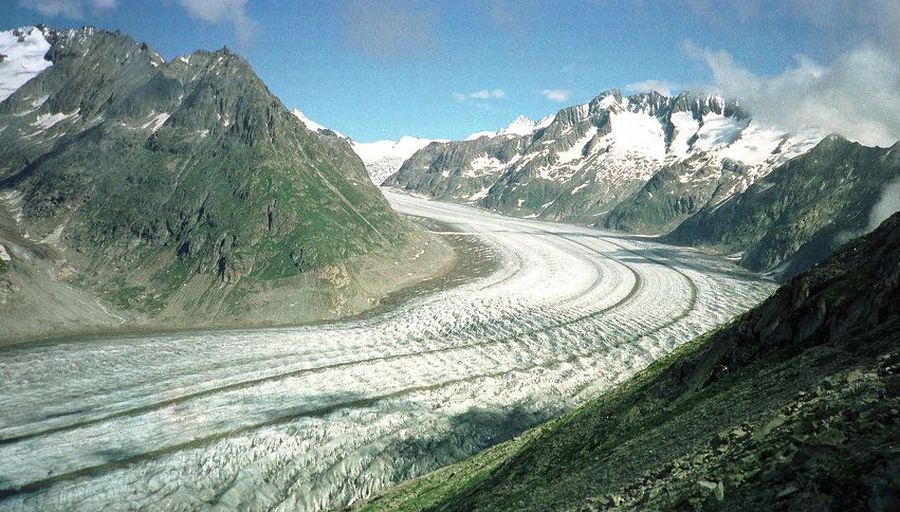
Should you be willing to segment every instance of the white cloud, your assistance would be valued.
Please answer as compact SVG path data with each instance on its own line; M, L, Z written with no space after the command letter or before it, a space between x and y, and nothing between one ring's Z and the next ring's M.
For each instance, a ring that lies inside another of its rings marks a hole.
M570 91L562 89L544 89L539 92L543 96L548 100L556 102L564 102L568 101L570 95Z
M652 92L654 91L665 96L672 97L672 91L678 87L674 84L664 80L649 79L644 81L634 82L626 85L625 88L628 92L634 93L645 92Z
M791 130L810 125L837 133L866 145L890 146L900 137L900 67L888 48L871 44L865 44L845 52L829 64L823 65L803 56L797 56L794 66L775 76L758 76L737 63L728 51L703 48L687 41L683 46L686 54L707 64L712 72L714 81L713 87L724 95L744 100L755 118Z
M881 197L879 201L873 208L870 213L869 224L865 232L870 232L879 226L885 220L892 215L900 210L900 178L890 183L883 189Z
M494 88L496 89L484 89L468 93L464 93L454 92L453 95L454 99L458 102L464 102L470 99L482 100L505 99L506 94L504 89Z
M178 0L179 4L192 16L212 24L227 22L232 24L239 42L244 46L249 45L257 27L256 23L248 15L246 9L248 0Z
M114 9L117 4L116 0L19 0L18 5L25 8L36 11L42 15L56 17L56 16L77 19L83 18L87 8L97 11L107 9Z

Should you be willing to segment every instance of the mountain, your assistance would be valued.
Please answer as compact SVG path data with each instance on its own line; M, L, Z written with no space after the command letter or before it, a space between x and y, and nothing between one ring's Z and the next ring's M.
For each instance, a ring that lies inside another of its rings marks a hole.
M537 122L536 122L525 116L519 116L503 129L496 131L482 131L471 134L464 140L471 141L484 137L492 138L501 137L513 138L519 136L525 136L533 134L534 132L547 126L553 121L554 116L549 116Z
M740 194L714 205L706 205L666 237L668 241L681 244L714 246L725 252L739 253L741 265L759 271L774 269L782 275L792 276L807 268L832 252L850 237L869 231L884 218L872 220L871 215L885 194L891 194L885 186L900 181L900 142L889 148L871 148L832 134L807 153L777 168ZM900 203L889 212L900 210Z
M794 135L755 124L737 101L686 93L671 98L655 93L644 93L625 97L614 90L602 93L589 103L567 108L537 123L522 117L502 131L473 134L468 140L428 146L412 156L385 184L445 199L473 203L508 214L599 225L621 230L646 233L666 232L708 203L717 203L741 192L777 166L811 149L824 135L812 130Z
M352 146L357 155L361 158L372 180L376 185L380 185L388 177L396 172L409 157L419 150L435 142L448 142L444 140L432 140L409 136L405 136L397 140L382 140L369 143L352 142Z
M380 293L404 280L378 268L393 268L394 260L417 252L430 239L389 207L346 140L307 129L263 84L246 61L226 49L213 52L201 51L166 62L151 48L124 35L90 28L61 31L36 27L11 33L26 49L7 53L28 61L32 70L45 66L0 103L0 208L10 213L0 241L14 255L5 274L14 276L42 254L49 255L51 280L88 293L127 318L152 318L154 323L255 322L290 322L331 317L370 306ZM46 48L45 64L34 65L35 48ZM5 302L9 308L18 299L8 290ZM9 290L27 288L25 281Z
M900 509L900 448L897 444L897 427L900 422L900 229L899 212L867 236L850 241L826 261L791 280L760 305L725 326L678 349L621 386L577 410L467 460L408 483L365 506L364 510L520 511L567 510L894 510Z

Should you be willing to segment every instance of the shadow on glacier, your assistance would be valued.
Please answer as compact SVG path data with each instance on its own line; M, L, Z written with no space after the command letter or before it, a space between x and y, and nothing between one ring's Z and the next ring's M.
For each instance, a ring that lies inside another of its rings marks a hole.
M734 264L723 261L719 262L708 259L713 257L704 255L698 257L689 253L677 252L669 252L664 249L633 249L628 251L617 251L609 254L616 260L627 264L645 264L649 261L669 265L679 270L688 270L707 275L717 275L739 280L762 280L763 276L741 268Z
M382 456L391 460L395 473L391 479L395 483L411 479L444 466L455 463L483 450L508 440L530 428L565 413L569 409L549 410L539 410L521 405L508 408L473 407L462 413L447 417L445 427L431 430L412 437L395 435L389 440Z

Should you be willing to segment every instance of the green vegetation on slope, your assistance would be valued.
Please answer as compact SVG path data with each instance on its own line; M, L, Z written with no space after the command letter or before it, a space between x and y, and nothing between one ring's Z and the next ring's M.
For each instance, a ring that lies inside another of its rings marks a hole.
M247 62L225 49L214 52L199 51L166 63L147 46L120 34L85 28L67 31L49 31L52 65L0 104L0 193L21 198L21 223L16 227L34 240L44 240L62 254L69 267L65 280L95 294L130 314L173 318L192 314L233 319L257 306L265 317L273 299L256 299L277 290L293 291L298 320L330 316L332 304L356 295L352 263L365 256L395 260L427 238L398 216L370 180L346 139L310 132L261 82Z
M900 421L900 240L900 214L896 214L870 235L850 242L825 263L792 280L761 305L722 328L688 344L619 387L574 412L457 464L403 485L367 505L364 510L701 510L808 510L896 510L900 505L900 447L897 443Z

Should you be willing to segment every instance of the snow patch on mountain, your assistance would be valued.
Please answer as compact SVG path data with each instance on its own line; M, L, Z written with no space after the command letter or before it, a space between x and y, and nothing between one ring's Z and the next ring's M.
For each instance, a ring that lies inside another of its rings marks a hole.
M308 117L301 111L295 108L290 112L297 118L305 125L307 129L314 132L318 132L323 131L328 129L326 127L314 121Z
M4 100L32 78L53 64L44 58L50 47L44 30L34 27L24 27L12 30L0 31L0 55L4 55L0 62L0 101Z
M503 136L509 138L513 138L531 135L537 131L550 125L555 120L555 114L544 117L536 122L521 114L507 126L497 131L480 131L471 134L464 139L466 141L472 141L484 137L493 138Z
M610 138L615 149L620 152L636 154L646 159L662 161L666 156L665 139L662 126L656 118L642 113L624 111L610 115L610 123L611 127Z
M491 174L503 169L506 165L496 158L485 155L475 158L465 170L464 173L465 177L476 178L485 175Z
M561 164L567 164L583 157L584 149L596 135L598 131L597 126L592 126L585 135L574 144L570 149L563 151L557 153L557 162Z
M142 129L150 128L153 133L159 130L168 119L171 115L168 113L160 113L155 115L151 120L142 126Z
M680 157L685 157L691 149L691 140L700 127L699 121L694 118L691 112L676 112L671 115L670 120L674 128L674 135L670 144L670 152Z
M744 129L748 127L748 121L738 119L731 117L727 117L720 114L709 114L703 118L703 124L696 133L697 141L693 144L692 149L696 151L710 151L733 143L741 136Z
M43 114L38 115L37 120L31 125L45 130L50 128L60 122L77 115L79 110L73 112L68 114L63 113Z

